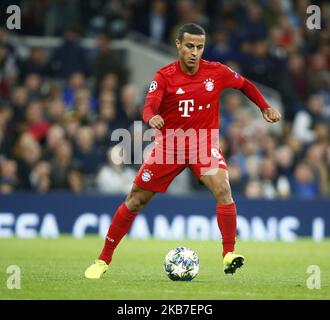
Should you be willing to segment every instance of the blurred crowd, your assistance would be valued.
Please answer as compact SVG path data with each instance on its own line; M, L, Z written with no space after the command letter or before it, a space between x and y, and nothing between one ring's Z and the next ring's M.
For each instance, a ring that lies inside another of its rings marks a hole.
M187 22L196 22L207 30L208 37L204 58L225 63L249 79L279 92L283 105L283 122L276 130L263 121L256 108L247 107L248 101L239 91L228 90L223 96L221 106L221 146L228 164L233 194L268 199L294 197L305 198L330 197L330 5L329 1L287 0L261 0L257 1L225 0L212 1L202 0L155 1L133 0L70 0L17 0L22 12L22 30L15 31L14 35L61 36L65 41L58 47L51 50L39 47L18 48L11 40L12 33L4 26L0 27L0 193L27 191L44 193L52 191L99 192L111 194L128 192L139 166L120 163L123 150L108 138L116 128L131 128L135 120L141 120L144 98L131 80L124 53L113 49L111 40L123 38L133 32L143 33L152 43L172 46L179 26ZM187 194L206 189L197 183L189 170L185 170L171 185L168 193ZM307 8L310 3L321 7L321 30L309 30L306 26ZM81 46L80 39L91 37L98 39L96 47L88 50ZM0 7L0 23L6 22L5 8L13 1L2 0Z

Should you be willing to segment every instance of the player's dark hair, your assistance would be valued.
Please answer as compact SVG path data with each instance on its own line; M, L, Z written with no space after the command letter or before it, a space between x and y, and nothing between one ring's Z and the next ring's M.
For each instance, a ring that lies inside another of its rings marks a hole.
M184 33L187 33L195 35L204 35L205 37L206 33L205 31L200 25L193 23L188 23L181 26L178 32L177 38L181 43L182 39L183 41Z

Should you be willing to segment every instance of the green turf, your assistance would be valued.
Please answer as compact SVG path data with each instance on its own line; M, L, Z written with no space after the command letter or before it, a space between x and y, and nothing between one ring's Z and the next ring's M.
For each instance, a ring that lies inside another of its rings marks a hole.
M219 255L220 243L215 241L172 241L123 239L115 255L110 269L101 280L88 280L83 277L84 270L93 261L103 244L103 240L95 236L90 236L78 241L66 235L56 240L32 239L0 239L0 299L126 299L130 300L145 299L330 299L330 240L318 243L305 239L290 243L276 242L238 242L237 251L245 255L247 264L233 276L224 274L222 270L222 262ZM185 245L196 251L200 259L200 272L192 282L173 282L167 278L163 270L163 259L170 249L180 245ZM7 288L7 268L11 265L18 265L21 270L21 290ZM309 265L318 265L321 271L321 289L308 289L306 284L307 278L312 275L306 272Z

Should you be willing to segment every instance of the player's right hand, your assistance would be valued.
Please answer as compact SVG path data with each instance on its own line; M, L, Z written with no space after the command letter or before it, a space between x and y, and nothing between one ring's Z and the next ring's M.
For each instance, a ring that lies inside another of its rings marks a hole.
M263 110L262 111L263 118L268 122L273 123L280 121L282 116L281 116L280 112L277 109L270 107Z
M163 118L159 115L157 115L153 117L149 120L149 124L152 128L157 129L161 129L163 127L164 123L165 123Z

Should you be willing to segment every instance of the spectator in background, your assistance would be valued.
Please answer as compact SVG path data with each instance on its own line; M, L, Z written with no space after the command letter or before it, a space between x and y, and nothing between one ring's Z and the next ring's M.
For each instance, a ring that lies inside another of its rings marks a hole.
M230 93L225 94L223 103L222 104L222 116L220 120L221 120L221 131L226 135L230 126L235 120L235 115L237 115L244 108L243 103L242 96L233 91L228 92Z
M42 94L41 89L43 79L39 74L35 73L29 73L31 74L27 74L26 78L24 80L24 87L26 88L29 99L30 100L38 100L42 98Z
M263 11L259 4L255 1L251 1L247 3L246 10L246 15L243 19L242 26L243 38L252 39L259 39L266 38L267 34L267 30L268 30L264 22L263 17L262 15Z
M294 166L299 162L300 162L304 155L304 146L302 142L294 136L292 135L291 135L287 137L286 138L284 141L285 144L289 146L289 148L293 151L294 155ZM293 174L293 171L292 172Z
M239 153L241 152L240 148L242 144L244 141L245 137L242 129L237 122L233 122L229 127L227 130L227 135L226 133L225 137L228 142L228 153L234 157L238 157L242 156Z
M315 133L313 130L315 125L319 122L323 122L324 118L324 113L325 107L324 102L320 94L311 94L308 99L307 104L307 110L302 110L297 113L294 119L292 128L293 134L296 137L305 144L309 144L315 140Z
M68 176L68 178L69 190L74 193L81 193L85 191L86 190L85 185L85 177L83 173L77 168L73 168L69 171Z
M158 42L167 42L170 30L173 24L173 19L171 22L171 15L169 15L169 9L167 1L163 0L156 0L151 2L151 7L148 16L142 20L148 24L146 30L147 30L147 34L153 41Z
M88 175L95 174L101 165L104 159L105 155L100 152L97 148L94 143L95 139L93 129L87 126L83 126L78 129L75 138L74 158L79 166L81 172Z
M48 131L46 135L45 144L43 149L43 153L42 158L48 161L50 161L55 158L56 154L56 151L59 145L61 145L65 140L65 131L60 125L56 124L52 126L51 126Z
M109 36L105 34L101 34L98 38L98 43L97 52L96 56L92 62L93 73L96 78L96 87L101 91L101 83L105 78L109 74L115 74L118 80L119 87L127 83L129 74L127 68L125 67L123 59L111 48L111 40Z
M118 127L127 128L136 120L140 120L138 101L139 103L138 88L132 84L128 84L123 86L120 93L120 97L119 110L117 118L118 123Z
M25 190L31 190L30 174L32 170L37 163L41 158L41 154L42 150L39 144L30 133L24 132L20 137L17 143L15 150L15 159L17 163L18 172L19 180L19 188Z
M26 87L22 86L18 86L14 88L13 89L11 95L11 103L13 111L13 122L18 128L25 120L25 109L28 102L28 93ZM19 130L19 128L16 129Z
M2 153L3 154L8 156L11 152L11 148L14 143L15 145L16 135L15 128L13 128L12 121L13 116L13 112L11 108L8 104L2 104L0 101L0 157Z
M155 43L168 43L169 37L169 33L172 27L174 22L173 11L171 11L170 4L168 1L162 0L157 0L149 2L150 6L147 8L145 6L141 6L140 9L136 15L136 20L135 24L136 30L147 36Z
M20 82L22 83L29 73L30 74L37 74L41 76L42 77L46 76L48 72L47 68L47 64L45 52L45 49L40 47L34 47L32 48L31 48L28 56L27 59L21 60L18 61L19 74Z
M51 171L51 166L49 162L45 161L38 161L33 168L29 177L32 190L39 193L45 193L50 191L51 187L51 181L50 177Z
M80 33L79 29L75 27L72 27L67 29L64 33L64 41L62 45L56 49L51 58L49 63L50 65L50 69L53 75L54 76L61 79L67 79L74 73L81 73L85 75L89 75L89 67L86 55L84 48L80 45L79 41Z
M310 91L310 84L306 75L306 67L304 59L299 53L294 53L289 56L287 68L285 66L279 70L278 89L280 91L283 101L286 106L285 111L285 116L288 120L292 121L297 113L304 108L304 101L306 101Z
M286 54L290 55L291 54L297 52L302 49L301 46L300 35L293 26L292 23L287 15L282 12L281 12L277 18L276 24L276 28L277 26L279 30L279 35L277 45L285 50Z
M51 100L47 102L46 116L47 120L50 125L56 125L54 124L62 125L66 111L64 103L65 102L58 98L56 99Z
M249 199L261 199L263 196L262 190L262 186L259 180L255 179L251 179L246 185L244 195Z
M110 127L113 123L115 127L115 122L117 118L116 98L115 93L111 91L104 90L100 92L99 99L99 105L98 110L99 116L102 121L104 121L110 125Z
M296 97L295 100L306 101L310 92L310 85L308 77L306 77L306 64L303 56L297 53L294 53L289 56L288 63L288 71L289 69L288 79L290 83L286 83L294 93ZM293 101L290 102L294 103L294 99Z
M323 28L320 32L319 46L319 50L325 57L326 63L326 67L327 68L322 71L320 87L318 88L319 92L324 100L325 101L327 118L329 122L330 120L330 34L330 27L328 26L327 28Z
M38 141L43 141L46 135L49 128L49 124L48 123L45 119L42 107L41 102L37 101L34 101L28 104L26 111L26 127L28 132Z
M321 195L325 196L329 195L329 179L328 172L325 160L326 144L324 143L314 143L307 149L306 156L306 162L310 167L314 175L317 179L318 183L318 189Z
M266 38L261 38L259 39L254 39L252 43L251 52L250 58L248 63L241 64L243 69L243 73L252 80L265 85L272 87L276 86L278 72L275 71L277 66L276 61L270 54Z
M267 27L273 27L277 22L282 13L282 9L280 1L276 0L271 0L266 2L264 7L263 14L263 19L265 22Z
M248 179L247 175L243 175L241 168L237 163L231 162L233 163L229 163L228 170L229 175L230 179L230 183L233 194L243 194L246 187L247 181L248 183Z
M73 156L73 152L71 144L68 140L64 140L55 147L55 157L51 161L51 182L53 190L69 190L69 184L68 177L70 172L72 168Z
M218 28L214 33L212 37L212 43L208 44L204 54L205 59L212 61L218 61L222 63L226 63L231 60L239 60L239 51L235 49L233 45L230 40L230 37L226 31L222 29Z
M0 98L5 98L9 97L10 93L10 89L15 79L16 75L16 65L15 60L13 57L13 55L9 54L6 44L0 41Z
M98 118L92 125L92 126L94 133L95 140L94 144L95 144L97 149L103 154L106 154L107 150L108 149L110 144L109 125L108 123L100 118Z
M325 164L327 168L328 173L328 177L330 177L330 145L328 144L326 148L325 155ZM329 188L330 188L329 184L329 180L328 183Z
M323 123L316 123L315 126L314 130L315 132L315 141L326 145L330 140L330 127L328 127L326 122L321 122Z
M46 102L49 101L57 99L62 99L62 91L61 93L62 87L61 82L54 79L50 77L51 78L47 78L46 82L47 86L45 90L44 97Z
M237 164L240 168L241 173L243 177L253 178L257 178L259 170L260 170L261 156L258 151L260 147L253 138L249 138L243 141L245 142L239 147L239 151L235 152L235 154L230 158L230 162Z
M288 198L291 194L290 179L292 178L293 162L294 156L293 152L289 147L285 145L279 147L278 148L274 138L268 137L268 146L268 150L266 153L267 157L272 160L272 164L268 163L266 166L266 172L268 172L268 178L263 192L269 192L268 196L272 194L272 187L273 189L273 194L274 198ZM265 173L265 168L260 171ZM273 177L271 172L274 172ZM266 158L264 161L268 159Z
M311 167L305 162L300 162L295 168L294 172L294 176L292 182L291 181L292 194L298 198L311 199L315 198L319 196L319 191L317 182L316 178L313 174Z
M64 119L63 129L64 129L66 137L70 140L71 143L73 143L78 130L80 125L78 117L76 116L74 112L69 112L65 114Z
M108 162L106 165L102 166L96 177L96 184L97 188L101 193L114 194L125 194L130 191L131 187L131 181L135 178L136 172L128 167L123 163L123 148L118 145L113 147L108 150L107 155Z
M0 162L0 193L10 193L14 192L18 185L17 167L17 163L14 160L10 159L3 158Z
M290 182L288 178L284 176L279 176L277 180L277 198L285 199L290 197L292 193L291 194L291 189Z
M10 194L14 192L15 192L15 183L10 179L3 177L0 176L0 194Z
M96 91L98 92L96 93L100 93L103 91L109 91L114 93L117 94L120 87L119 84L118 76L114 73L108 73L106 74L105 74L100 83Z
M75 115L78 119L80 124L83 125L88 125L92 124L95 120L96 118L96 114L93 109L93 99L91 94L91 90L87 88L80 88L82 89L78 89L75 93L74 104L74 113Z
M261 147L261 153L266 157L275 158L275 152L278 145L278 140L274 135L268 134L269 135L264 135L259 142Z
M86 87L86 79L83 73L79 72L78 72L71 74L64 88L63 89L63 99L67 109L72 110L74 105L75 96L77 91Z
M308 65L307 74L312 87L317 90L318 90L323 87L323 82L325 78L330 76L329 74L329 70L328 63L326 55L322 52L315 52L309 57L308 61Z
M284 176L290 179L292 178L292 175L294 163L294 153L292 149L287 145L281 145L276 149L275 154L275 158L277 163L278 173L280 176Z
M277 197L277 169L275 161L272 158L268 157L269 158L264 158L261 163L260 174L260 182L262 190L262 194L264 198L269 199L273 199Z

